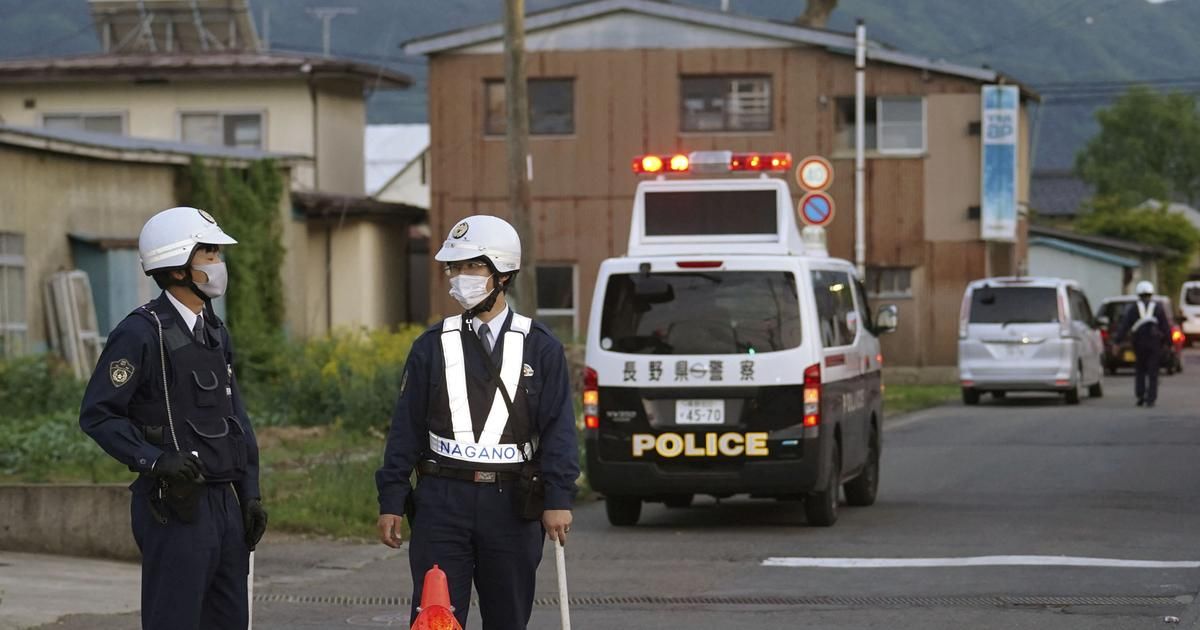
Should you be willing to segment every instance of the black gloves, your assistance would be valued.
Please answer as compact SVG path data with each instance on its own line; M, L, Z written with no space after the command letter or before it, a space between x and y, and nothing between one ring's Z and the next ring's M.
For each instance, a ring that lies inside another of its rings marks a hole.
M268 516L267 512L263 509L261 499L256 498L245 501L242 509L246 543L250 551L254 551L256 546L263 536L267 528Z
M192 454L186 454L175 452L165 452L155 461L149 473L154 476L163 478L171 482L199 483L203 481L203 466L199 458Z

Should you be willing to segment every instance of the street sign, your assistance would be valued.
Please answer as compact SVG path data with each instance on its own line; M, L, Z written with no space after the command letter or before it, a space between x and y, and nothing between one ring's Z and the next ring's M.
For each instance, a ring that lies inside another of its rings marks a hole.
M830 223L835 213L835 205L833 199L829 194L822 192L809 192L803 196L798 205L797 212L798 216L806 225L818 227L822 227Z
M798 184L807 191L816 192L826 190L832 182L833 176L833 168L827 160L819 156L809 156L800 161L796 171L796 179Z

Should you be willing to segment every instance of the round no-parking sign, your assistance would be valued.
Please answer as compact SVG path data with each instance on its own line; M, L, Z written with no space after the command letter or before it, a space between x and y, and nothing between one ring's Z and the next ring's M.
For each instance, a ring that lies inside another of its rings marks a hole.
M806 225L820 227L827 225L833 218L835 211L835 205L833 199L829 194L822 192L809 192L801 198L797 210L798 216Z

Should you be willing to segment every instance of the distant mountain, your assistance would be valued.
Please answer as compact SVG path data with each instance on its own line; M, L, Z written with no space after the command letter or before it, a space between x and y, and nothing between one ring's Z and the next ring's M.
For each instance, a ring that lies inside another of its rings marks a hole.
M867 22L869 37L905 51L970 65L988 64L1045 94L1037 130L1036 164L1041 168L1070 168L1075 151L1096 130L1091 114L1132 81L1147 81L1166 89L1200 90L1200 38L1193 33L1200 22L1200 1L1156 3L1140 0L841 0L829 23L830 29L850 31L859 16ZM321 24L305 9L332 6L352 7L357 14L338 16L333 22L332 48L337 54L386 65L413 77L417 83L411 91L378 93L370 100L370 122L417 122L425 120L425 59L404 57L398 45L408 39L500 20L503 0L250 0L261 35L268 35L273 48L315 53L321 50ZM98 41L90 21L86 0L0 0L0 57L64 55L99 51ZM731 12L789 22L804 11L804 0L731 0ZM529 12L568 4L570 0L527 0ZM675 0L679 3L717 9L721 0Z

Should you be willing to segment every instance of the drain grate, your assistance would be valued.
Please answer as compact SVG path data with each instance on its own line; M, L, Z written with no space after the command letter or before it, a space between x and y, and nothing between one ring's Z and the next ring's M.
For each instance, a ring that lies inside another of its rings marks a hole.
M1167 606L1184 607L1188 602L1182 599L1168 596L871 596L643 596L601 595L597 596L578 596L570 598L571 606L596 607L666 606L748 606L912 608L1011 608L1020 607L1053 608L1080 606L1141 606L1158 607ZM409 597L369 597L341 595L315 595L261 594L254 597L256 602L273 603L329 605L353 607L407 608L411 601ZM543 597L533 600L536 607L558 607L558 597Z

